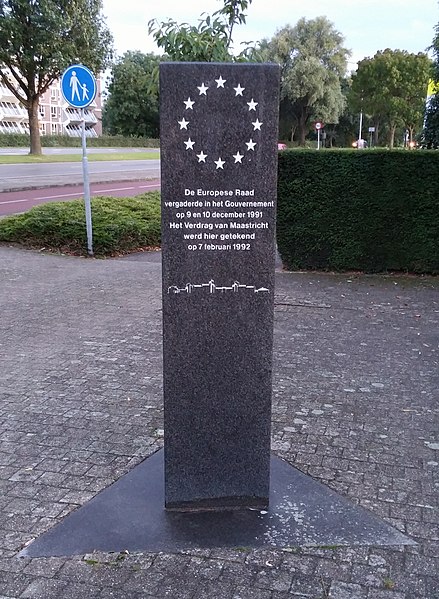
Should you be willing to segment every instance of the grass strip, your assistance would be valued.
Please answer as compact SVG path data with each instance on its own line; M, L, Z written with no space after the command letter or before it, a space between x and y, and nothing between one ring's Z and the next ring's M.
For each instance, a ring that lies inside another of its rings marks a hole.
M0 164L28 164L49 163L82 162L82 154L77 154L65 154L33 156L27 155L0 155ZM160 158L159 152L117 152L112 153L87 153L88 161L115 161L138 160L151 160Z

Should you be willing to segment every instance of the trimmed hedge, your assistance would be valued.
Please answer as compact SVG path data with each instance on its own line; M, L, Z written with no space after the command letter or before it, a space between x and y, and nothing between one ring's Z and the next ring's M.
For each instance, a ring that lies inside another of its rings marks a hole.
M154 139L134 137L114 136L103 135L96 138L87 138L87 147L145 147L152 148L159 147L160 143L159 139ZM65 135L41 135L41 142L43 147L81 147L81 137L72 137ZM0 134L0 147L30 147L30 137L26 134Z
M369 272L402 271L439 274L439 153L424 151L337 150L305 151L286 150L279 153L278 207L277 230L278 249L285 267L292 269L359 270Z

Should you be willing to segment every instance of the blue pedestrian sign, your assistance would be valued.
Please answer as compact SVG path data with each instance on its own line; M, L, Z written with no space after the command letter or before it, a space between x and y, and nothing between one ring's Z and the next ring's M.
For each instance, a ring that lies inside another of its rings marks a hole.
M82 65L72 65L66 69L61 78L61 88L62 94L67 103L76 108L84 108L90 105L96 96L97 88L96 80L92 72L86 67Z

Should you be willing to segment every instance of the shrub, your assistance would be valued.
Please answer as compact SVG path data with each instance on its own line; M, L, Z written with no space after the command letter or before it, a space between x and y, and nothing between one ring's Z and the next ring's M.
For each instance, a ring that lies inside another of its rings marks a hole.
M277 233L279 251L285 266L292 269L302 268L321 269L379 271L407 271L419 273L439 273L439 197L437 190L437 174L439 170L439 153L415 151L344 150L340 151L301 151L279 152L278 210Z
M91 199L93 227L93 245L95 256L107 256L130 251L143 247L156 247L160 245L160 193L152 192L128 198L95 197ZM19 243L27 247L35 247L81 255L87 255L87 246L84 204L81 199L66 202L48 203L37 206L22 214L4 218L0 222L0 241Z
M152 148L159 147L160 143L158 139L103 135L96 138L87 138L87 147L145 147ZM81 147L81 137L72 137L65 135L42 135L41 142L43 147ZM0 134L0 147L30 147L30 140L29 135L21 134Z

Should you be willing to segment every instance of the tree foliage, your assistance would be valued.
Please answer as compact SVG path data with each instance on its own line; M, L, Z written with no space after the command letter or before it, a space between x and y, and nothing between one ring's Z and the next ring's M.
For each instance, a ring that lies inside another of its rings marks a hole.
M389 137L388 143L391 148L394 144L395 132L398 127L403 127L407 129L412 140L415 131L421 129L424 110L426 93L431 65L431 61L425 53L412 54L404 50L393 50L388 49L376 53L373 58L366 58L359 62L357 70L352 79L352 86L349 101L352 110L365 112L371 119L375 128L375 141L377 145L380 126L387 125Z
M39 98L71 63L83 63L97 74L106 66L111 55L112 38L102 15L102 0L0 0L0 80L28 110L31 141L31 153L37 154L41 153L38 120L38 112Z
M123 135L128 136L157 138L159 134L159 111L157 86L153 84L157 71L160 57L153 54L144 54L140 52L127 52L113 65L108 88L109 96L104 106L103 113L103 123L105 131L112 135Z
M425 126L422 137L422 145L428 149L439 149L439 94L435 94L430 100L426 112Z
M426 110L424 128L422 135L422 142L425 147L439 149L439 22L435 28L435 36L432 45L430 49L433 51L434 59L432 67L432 78L436 86L436 93L428 100L428 104Z
M196 27L187 23L180 24L172 19L159 23L156 19L149 20L149 34L152 34L157 46L162 49L170 60L177 61L212 62L219 62L241 60L245 60L251 49L247 48L238 55L233 55L233 30L236 25L245 24L246 20L245 12L253 0L224 0L224 6L210 16L203 12Z
M264 40L259 47L265 59L275 61L281 65L281 114L289 115L291 129L293 134L297 130L299 144L304 145L306 136L314 119L332 123L336 123L344 105L344 100L341 88L341 80L346 71L349 51L342 46L343 38L326 17L319 17L312 20L300 19L294 27L288 25L279 30L270 41Z

